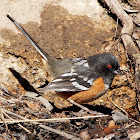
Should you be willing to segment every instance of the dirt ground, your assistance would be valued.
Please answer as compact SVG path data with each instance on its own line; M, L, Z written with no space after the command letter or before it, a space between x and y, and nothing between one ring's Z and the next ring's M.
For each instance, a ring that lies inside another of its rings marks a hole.
M53 111L50 111L39 101L30 97L24 96L28 92L36 92L38 87L48 84L47 77L47 72L43 63L41 57L38 53L21 33L16 33L12 30L6 28L2 28L0 35L6 41L0 44L1 80L2 85L1 92L1 107L15 113L11 115L13 119L21 118L14 115L15 114L19 115L29 119L63 118L67 118L83 116L87 116L88 114L80 111L79 107L72 106L66 101L57 96L55 93L46 92L43 96L50 102L53 107ZM110 17L106 17L104 22L97 23L88 16L84 15L74 15L69 13L66 9L59 5L46 5L40 15L40 25L36 22L28 22L25 24L21 24L23 28L27 31L38 44L44 50L51 56L55 58L60 59L83 57L87 57L99 53L107 51L112 52L119 60L122 68L126 69L128 61L125 56L125 51L121 42L118 41L121 26L119 25L116 33L116 22ZM18 123L10 124L4 123L0 125L0 139L35 139L39 140L56 139L56 140L63 139L63 140L68 139L56 133L43 128L39 125L43 125L54 129L63 131L83 140L86 135L87 139L93 139L102 138L106 136L110 137L110 139L125 139L130 138L130 134L137 133L139 132L139 123L134 123L132 119L127 124L114 125L116 129L110 132L107 131L109 122L113 119L109 116L104 118L71 120L60 122L46 122L34 124L32 123ZM113 103L117 104L121 108L122 108L128 113L131 118L138 120L139 116L136 100L136 92L129 84L125 75L121 76L116 76L114 80L111 88L104 96L97 100L86 105L84 105L93 110L100 111L105 114L109 114L112 110L117 108ZM2 115L8 119L8 117L4 114ZM113 136L108 135L112 132ZM2 116L1 118L2 122L4 119ZM20 125L21 125L27 129L22 128Z

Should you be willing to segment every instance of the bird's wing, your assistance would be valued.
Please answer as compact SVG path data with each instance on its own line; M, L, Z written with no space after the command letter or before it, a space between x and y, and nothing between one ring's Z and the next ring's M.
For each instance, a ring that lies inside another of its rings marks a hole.
M75 61L74 63L74 67L70 69L71 70L67 72L62 74L54 79L54 80L45 87L40 90L42 91L48 91L65 92L72 92L88 90L93 84L93 81L99 77L97 73L93 72L91 68L89 67L86 59L74 59L71 61Z

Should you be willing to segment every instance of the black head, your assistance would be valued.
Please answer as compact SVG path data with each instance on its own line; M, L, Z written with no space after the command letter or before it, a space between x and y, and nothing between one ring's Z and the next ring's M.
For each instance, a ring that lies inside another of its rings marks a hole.
M116 74L121 74L120 67L120 65L117 58L111 53L102 53L100 54L99 54L92 56L88 58L88 62L90 67L94 69L93 70L105 79L111 79L111 82Z

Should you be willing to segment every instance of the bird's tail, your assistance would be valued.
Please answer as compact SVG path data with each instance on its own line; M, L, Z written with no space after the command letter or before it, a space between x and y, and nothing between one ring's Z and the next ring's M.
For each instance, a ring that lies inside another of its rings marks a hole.
M44 50L39 47L39 46L27 32L19 25L20 24L16 22L13 18L8 15L7 16L17 27L24 35L28 40L37 50L43 58L47 61L50 61L48 60L52 59Z

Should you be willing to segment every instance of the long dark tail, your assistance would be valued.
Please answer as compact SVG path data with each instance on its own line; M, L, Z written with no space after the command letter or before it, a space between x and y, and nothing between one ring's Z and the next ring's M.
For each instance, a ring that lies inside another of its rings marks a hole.
M47 61L49 61L49 59L52 59L44 50L39 47L39 46L27 32L19 25L20 24L16 22L13 18L8 15L7 16L17 27L24 35L28 40L37 50L43 58Z

